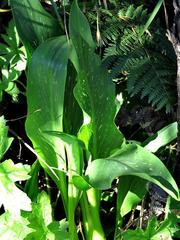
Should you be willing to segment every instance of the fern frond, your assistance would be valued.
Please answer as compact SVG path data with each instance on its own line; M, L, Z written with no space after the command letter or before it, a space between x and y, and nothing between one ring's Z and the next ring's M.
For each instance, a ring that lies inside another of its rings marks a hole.
M118 17L122 20L129 21L131 20L135 24L142 23L147 20L148 16L147 11L147 9L143 9L143 5L141 5L137 7L133 6L135 5L130 5L126 10L124 9L119 10L118 15Z
M155 60L151 57L146 57L146 58L142 60L136 61L135 65L130 68L130 73L128 77L128 93L132 96L136 95L137 93L141 94L141 98L148 97L148 102L152 104L156 109L156 111L160 107L166 107L166 111L170 111L170 110L169 106L172 104L175 97L174 90L175 89L171 87L170 81L175 80L175 71L176 73L175 65L173 69L173 67L169 67L170 64L173 64L169 61L167 65L167 61L161 62L161 65L156 62L161 59L155 59Z
M164 35L162 34L163 30L159 31L160 27L158 27L158 31L141 35L142 24L132 26L132 24L127 25L125 28L120 30L119 34L116 39L112 39L110 45L105 50L104 57L104 61L107 62L109 57L116 56L114 59L114 64L111 60L111 66L110 77L113 79L123 75L123 72L127 73L123 77L127 79L127 89L130 96L140 95L141 98L148 98L148 102L157 110L158 110L165 106L167 112L170 112L170 106L172 106L176 98L175 84L176 68L176 60L174 52L171 45L167 39L164 30ZM137 16L144 16L146 13L141 6L135 10L134 6L130 6L126 11L120 11L119 13L129 18L128 21ZM136 13L133 14L134 10Z

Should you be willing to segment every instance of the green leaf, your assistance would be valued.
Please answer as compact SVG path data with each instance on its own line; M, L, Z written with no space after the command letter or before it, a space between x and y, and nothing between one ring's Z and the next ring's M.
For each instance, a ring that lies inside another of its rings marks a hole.
M24 44L30 49L35 48L47 39L51 37L59 35L60 31L60 26L59 26L57 21L47 12L44 9L41 5L39 0L10 0L11 7L12 9L13 15L18 32Z
M49 136L54 136L57 138L61 139L64 143L65 148L67 157L68 165L68 169L71 171L73 171L73 174L82 174L83 169L84 165L83 160L83 151L85 148L84 144L79 139L74 136L67 134L63 132L51 131L43 131Z
M91 162L88 167L86 173L89 178L89 183L94 187L100 189L107 189L111 187L111 184L114 178L119 176L132 175L139 177L152 182L158 185L174 198L177 199L179 198L179 191L177 186L174 180L169 172L162 162L153 154L141 147L137 145L133 144L129 144L124 147L112 155L106 158L102 159L97 159Z
M95 43L93 39L88 21L84 15L81 11L79 7L78 8L77 0L74 0L71 7L70 18L69 24L70 34L72 40L75 45L75 49L76 48L80 49L84 41L91 49L95 49ZM72 24L75 22L76 22L76 24ZM81 45L78 45L79 44ZM82 50L83 52L83 49Z
M26 123L26 130L34 145L40 150L45 153L49 150L44 149L42 136L44 131L62 131L63 129L64 96L65 90L68 57L69 57L71 50L71 46L67 41L65 36L61 37L58 37L48 41L40 46L34 53L29 66L28 79L27 91L28 115ZM59 142L57 138L48 136L45 134L44 138L48 138L48 142L50 142L58 152L59 147L56 142ZM55 165L54 160L48 159L50 165Z
M8 94L12 96L12 100L15 102L19 101L18 100L18 96L20 92L17 86L14 82L9 82L8 86L5 90Z
M91 188L92 187L88 182L88 178L85 177L87 176L78 176L74 175L72 179L73 180L73 184L78 188L81 190L85 191Z
M28 240L33 239L40 239L45 240L48 233L48 229L47 227L52 221L52 210L49 197L45 192L42 192L42 193L38 195L37 202L32 204L32 213L28 214L28 219L30 223L29 227L33 229L34 231L28 235L26 239Z
M163 3L163 0L159 0L157 3L157 4L154 9L145 25L144 26L141 32L141 36L142 35L146 32L144 31L147 31L150 25L156 16L160 8Z
M164 221L166 222L161 225L165 225L166 223L166 226L173 237L178 239L179 237L180 239L180 230L179 226L180 222L180 216L179 211L180 207L179 209L178 207L177 212L176 211L174 212L170 212L168 215L167 219ZM159 229L161 232L161 227ZM179 204L180 206L180 201Z
M54 222L52 218L52 210L50 200L48 195L44 192L42 192L42 193L38 195L37 202L33 204L32 209L32 213L26 214L28 215L28 219L30 223L29 227L33 229L35 231L31 233L24 239L27 240L32 240L36 239L47 240L60 240L69 239L68 236L67 228L68 226L66 222L64 221L58 222Z
M142 199L146 192L146 185L147 181L144 180L135 176L130 176L126 175L128 176L121 176L119 180L117 192L116 209L116 219L115 236L119 236L120 233L121 235L121 228L123 217L133 209Z
M11 50L11 48L10 48L4 44L2 43L0 43L0 55L3 55L9 53Z
M9 239L16 240L24 240L27 235L33 231L33 230L28 227L29 222L26 218L19 216L21 217L16 218L12 217L8 211L0 216L0 239L3 240L11 240Z
M150 137L141 145L145 147L145 148L151 152L155 153L160 147L164 146L172 141L177 138L177 122L174 122L163 128L154 135Z
M129 230L123 233L123 240L141 240L139 239L143 240L147 240L147 238L148 237L144 236L144 233L142 229L137 229L135 230ZM149 238L148 240L150 240Z
M8 27L6 31L7 34L6 35L2 34L1 35L1 36L3 39L7 44L8 45L10 46L10 51L17 51L18 48L20 43L19 35L18 35L16 27L13 20L11 20L8 25Z
M6 125L6 119L5 121L4 116L1 116L0 119L0 160L1 160L6 152L9 148L13 140L13 138L9 138L8 135L8 127Z
M132 230L128 230L123 233L123 239L126 240L131 240L129 239L136 240L141 239L146 240L144 239L155 240L166 239L171 240L171 232L169 226L170 228L170 221L168 220L163 221L160 225L155 216L148 221L148 224L145 230L140 229Z
M40 164L38 160L36 160L31 166L31 170L29 174L31 177L26 183L24 190L31 199L33 202L36 199L39 192L38 181L39 183L39 172L41 168Z
M92 38L90 28L87 20L80 10L77 4L77 1L74 1L71 8L70 17L70 22L69 26L70 30L70 35L78 57L78 66L80 67L75 66L77 71L77 84L74 90L75 97L83 111L84 121L83 125L79 133L79 138L84 141L87 148L92 154L93 158L109 156L111 150L120 146L123 141L123 137L114 124L114 119L116 114L115 93L115 87L113 83L108 80L108 74L102 66L100 58L94 52L95 45Z
M121 217L125 216L128 213L141 201L146 192L146 183L148 182L135 176L121 176L118 189L118 204L120 207L120 213Z
M9 47L3 44L0 45L0 53L2 56L4 60L1 67L2 79L1 83L0 84L0 91L5 91L10 95L12 96L14 102L18 100L18 96L20 92L15 81L16 80L18 79L22 72L26 67L26 52L24 46L20 47L20 40L14 23L13 20L11 20L6 31L6 34L2 34L1 36L5 42L9 45Z
M16 216L20 215L20 210L30 211L31 209L31 202L30 200L25 193L18 188L16 187L15 182L17 181L21 181L26 180L30 177L28 174L30 170L30 168L28 165L24 165L20 163L16 164L14 164L12 160L7 160L0 164L0 196L1 194L0 201L0 207L3 203L5 209Z
M64 219L58 222L52 222L48 227L48 228L54 235L56 237L51 240L70 240L70 237L68 231L67 233L68 226L68 222Z
M33 55L29 66L27 92L28 116L26 120L26 131L33 144L34 147L40 157L39 159L41 164L48 173L53 179L61 190L61 196L67 196L66 187L61 185L65 180L65 174L59 171L66 169L64 146L61 140L56 137L45 134L44 131L63 131L63 122L64 104L67 68L68 59L71 52L71 45L67 41L65 36L62 36L49 40L38 47ZM52 167L57 169L52 171ZM61 181L59 181L59 177L61 177ZM64 199L64 204L67 202Z
M64 105L64 109L63 126L64 132L69 133L67 134L77 135L78 132L82 124L83 120L82 111L77 102L74 96L73 91L74 88L77 82L76 83L77 74L75 69L72 63L69 60L68 65L67 76L66 83L65 94Z
M5 64L2 68L2 80L0 88L1 92L3 90L7 92L8 94L12 96L13 101L17 101L18 100L18 96L20 92L15 82L15 80L17 80L21 73L22 72L17 71L14 66L10 69L8 69L8 64Z
M47 134L51 136L51 135L56 137L62 140L63 141L66 153L67 164L68 178L68 207L69 205L68 212L68 218L70 219L74 219L75 210L77 206L80 196L80 192L78 188L74 185L73 180L73 176L78 176L82 175L84 168L84 161L83 163L84 157L84 153L85 147L83 143L78 139L75 137L68 134L66 134L62 132L55 132L46 131Z

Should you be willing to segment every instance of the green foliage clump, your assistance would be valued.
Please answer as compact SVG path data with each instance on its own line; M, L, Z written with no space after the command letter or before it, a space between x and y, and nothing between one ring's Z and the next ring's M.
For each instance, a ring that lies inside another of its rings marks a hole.
M111 27L106 29L103 34L108 44L104 54L104 63L110 71L110 78L116 81L123 81L127 80L127 89L128 93L131 97L138 94L142 98L147 98L149 103L157 110L159 110L165 107L167 113L171 110L176 98L175 94L176 62L175 54L171 45L166 36L164 31L157 21L154 23L149 30L144 31L144 27L149 15L146 9L144 11L143 6L135 7L131 4L127 9L123 9L118 12L118 18L113 25L113 21Z
M12 96L13 101L18 101L18 96L20 92L20 91L17 85L18 80L21 75L23 70L25 70L26 66L26 52L24 46L21 45L21 42L18 34L13 20L12 19L9 23L6 34L1 34L1 37L4 42L0 42L0 66L1 70L0 87L0 102L2 99L3 95L3 91L7 92L8 94Z

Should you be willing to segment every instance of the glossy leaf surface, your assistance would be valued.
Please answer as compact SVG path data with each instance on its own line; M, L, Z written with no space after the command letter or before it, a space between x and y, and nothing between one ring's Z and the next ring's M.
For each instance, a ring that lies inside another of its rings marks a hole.
M147 181L144 180L135 176L121 176L118 189L118 203L120 207L120 213L121 217L122 217L132 210L142 199L144 196L146 192L146 185Z
M47 134L47 136L53 136L62 140L64 144L66 151L67 159L69 166L68 164L68 168L71 172L72 170L74 174L82 174L83 169L84 165L83 160L83 149L85 148L83 142L82 142L74 136L67 134L63 132L51 131L44 131L45 134Z
M129 144L109 157L104 159L97 159L90 163L87 170L87 174L89 178L89 183L94 187L100 189L107 189L111 187L111 184L114 178L119 176L132 175L140 177L144 179L152 182L158 185L162 188L175 199L179 198L179 193L178 188L174 180L167 169L161 161L154 155L148 151L137 145L133 144Z
M41 5L39 0L10 0L11 7L12 9L13 15L19 35L25 45L31 48L36 48L39 44L43 42L47 39L51 37L57 36L60 32L60 27L55 19L46 11L44 9Z
M163 128L159 131L155 135L150 137L142 144L145 148L146 149L152 152L156 152L160 147L164 146L172 141L177 138L177 122L174 122Z
M34 145L36 152L40 155L41 159L39 158L41 164L53 179L61 190L62 196L67 196L65 185L62 188L61 184L65 183L65 174L62 174L61 170L65 171L66 166L64 146L61 140L53 136L48 136L42 133L45 131L63 131L64 98L66 81L68 59L71 51L71 46L67 41L65 36L59 37L49 40L37 48L32 57L29 67L27 91L28 115L26 122L26 129L27 133ZM58 181L60 176L62 181ZM51 167L56 168L52 171ZM65 205L66 200L64 200Z
M107 73L103 67L102 67L100 58L94 53L95 47L92 37L88 21L82 13L79 8L76 1L74 1L70 13L70 35L78 57L78 64L79 68L76 69L78 74L77 79L77 84L74 90L75 96L82 110L83 110L84 120L83 126L80 131L79 136L85 143L87 148L92 154L94 158L108 156L113 149L118 147L122 144L123 138L122 134L119 132L114 123L114 119L116 114L115 93L115 88L112 82L108 80Z
M57 157L53 152L53 148L60 152L58 158L62 165L64 165L63 159L64 150L60 148L58 139L54 137L48 136L48 142L52 146L48 146L45 142L47 135L43 137L43 131L62 131L63 129L64 96L66 80L67 63L70 52L70 46L67 42L65 37L58 37L43 44L36 50L32 58L29 68L28 81L27 92L28 110L29 114L26 123L26 129L28 134L36 148L38 147L38 153L42 152L46 159L48 163L52 166L57 164Z
M75 208L76 206L79 199L78 200L79 195L79 191L72 183L72 177L78 175L82 175L84 167L83 156L84 145L80 140L73 136L62 132L55 132L46 131L47 136L53 136L60 139L64 144L65 149L66 153L67 163L67 173L69 180L69 190L68 192L69 200L71 199L73 205L75 210Z

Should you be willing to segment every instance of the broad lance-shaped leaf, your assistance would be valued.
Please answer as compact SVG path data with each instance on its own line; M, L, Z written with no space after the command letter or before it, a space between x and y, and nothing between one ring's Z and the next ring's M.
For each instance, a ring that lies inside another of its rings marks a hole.
M11 213L16 216L20 215L20 210L30 211L31 209L31 201L25 193L18 188L16 187L15 182L17 181L21 181L29 179L31 177L27 174L30 172L30 167L27 165L23 165L19 163L15 165L12 160L7 160L0 164L0 207L3 203L5 209L9 211Z
M46 11L44 9L41 5L39 0L10 0L11 7L12 9L13 15L19 35L23 42L29 49L34 48L35 48L47 39L51 37L53 37L59 35L60 31L60 26L59 26L57 21Z
M69 235L67 231L68 226L67 221L63 220L59 222L53 221L52 214L52 209L49 196L44 192L42 192L38 197L36 203L33 203L32 208L32 212L30 213L26 213L28 221L30 222L29 227L29 228L33 229L33 233L32 231L25 239L26 240L33 240L37 239L46 240L69 240Z
M74 96L73 91L74 88L77 82L76 81L77 74L75 69L72 63L69 60L68 65L67 76L65 93L64 106L63 126L63 129L65 133L71 134L76 136L82 124L83 120L82 110L81 109Z
M88 167L86 172L88 179L89 183L94 187L100 189L107 189L111 187L111 184L114 178L119 176L132 175L137 176L152 182L158 185L174 198L177 199L179 198L179 191L177 186L174 180L169 172L162 162L153 154L141 147L137 145L133 144L128 144L120 150L114 154L106 158L102 159L97 159L91 162Z
M28 112L29 114L26 121L26 130L29 136L35 145L37 145L38 149L42 151L47 151L41 143L42 139L43 131L63 131L63 122L64 100L65 86L66 82L67 66L68 59L71 51L71 46L67 41L65 36L59 37L49 40L43 44L35 51L33 55L29 66L28 77L27 94ZM57 144L53 141L58 138L51 137L46 135L46 137L51 144L55 146ZM50 157L49 159L49 163L53 163ZM64 151L61 151L62 158ZM56 147L58 150L58 145Z
M68 173L68 185L69 189L68 192L69 200L74 208L74 211L76 207L79 199L79 191L72 183L72 176L77 175L82 175L84 167L84 163L83 160L85 147L83 143L77 138L71 135L61 132L55 132L46 131L47 135L51 136L55 136L57 138L61 139L64 143L65 148L66 152L68 167L67 165Z
M29 223L29 221L25 218L21 216L17 217L19 218L15 218L8 212L6 212L0 216L0 239L3 240L24 240L26 236L34 230L28 227Z
M60 139L64 142L64 146L65 146L68 164L68 168L69 170L74 172L74 174L78 174L82 175L83 170L84 166L83 157L83 152L85 149L84 143L77 138L77 137L67 134L63 132L51 131L44 131L45 135L46 133L49 138L49 136L53 136Z
M52 167L58 168L59 170L66 169L64 150L64 146L60 139L53 136L48 136L42 133L45 131L63 131L64 98L67 70L67 64L69 56L71 52L71 47L65 36L62 36L49 40L38 47L33 55L29 66L27 90L28 116L26 122L26 131L39 155L47 162L40 161L41 164L54 180L61 189L62 196L66 195L66 193L63 194L63 189L67 189L64 186L62 189L61 184L64 182L63 179L59 180L50 170L47 164ZM57 175L61 175L59 171L57 171Z
M115 87L113 83L109 81L105 69L102 67L100 58L94 53L95 45L92 38L90 28L87 20L80 10L77 4L77 1L74 1L70 13L70 35L78 57L79 67L75 66L78 74L78 81L74 91L75 96L79 104L83 111L84 117L84 123L79 134L79 138L85 142L86 146L93 156L93 158L103 157L107 157L114 148L120 147L123 141L123 137L114 124L114 120L116 112L115 95Z
M143 179L141 179L135 176L121 176L118 188L118 196L117 203L119 207L120 211L120 212L116 214L120 214L121 216L122 217L132 210L142 199L146 192L147 191L146 188L147 181Z
M1 160L6 152L9 148L13 140L13 138L9 138L8 135L8 127L6 125L6 119L5 121L4 116L1 116L0 119L0 160Z
M160 130L154 135L150 137L142 144L145 148L146 149L152 152L156 152L160 147L164 146L172 141L177 138L177 122L173 122L175 123L172 123L167 126L166 126Z
M81 193L77 187L73 184L73 176L76 175L82 175L84 167L84 161L83 163L85 150L84 144L76 137L62 132L57 132L47 131L46 133L51 136L51 135L56 137L62 140L65 146L67 166L66 168L68 173L67 176L68 197L68 212L67 217L68 215L69 225L70 239L78 239L76 226L74 222L75 216L75 211L80 198L80 193ZM73 226L72 224L73 221Z
M121 234L121 229L122 217L126 215L128 213L141 201L147 190L146 191L146 187L147 181L143 179L133 176L128 175L126 176L121 176L119 181L117 191L116 210L116 221L115 236L119 236L117 235Z

